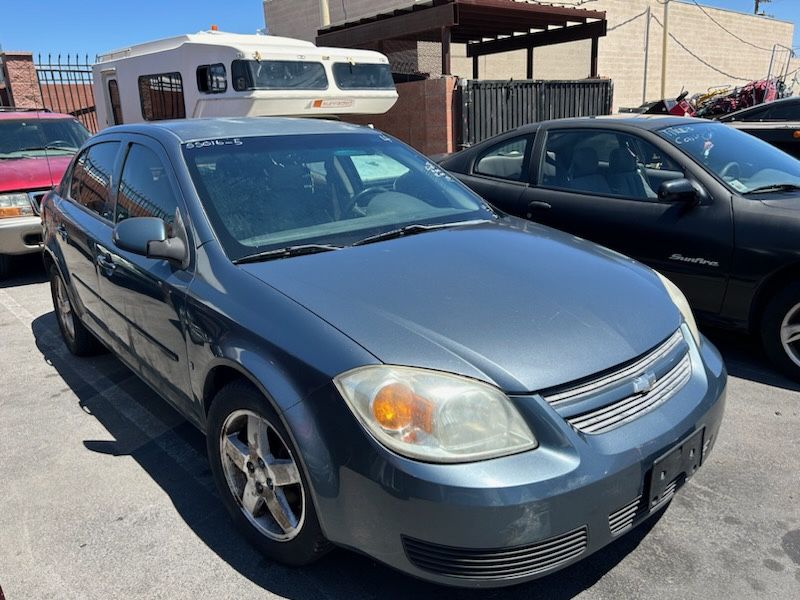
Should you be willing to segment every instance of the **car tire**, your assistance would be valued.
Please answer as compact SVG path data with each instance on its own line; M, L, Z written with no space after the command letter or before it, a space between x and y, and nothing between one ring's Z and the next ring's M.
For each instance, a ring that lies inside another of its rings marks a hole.
M774 296L765 309L761 323L761 338L766 353L772 362L793 379L800 380L800 283L796 283L787 286Z
M207 449L213 476L224 504L239 529L263 554L276 561L289 566L302 566L316 561L329 551L331 546L322 533L308 485L296 448L276 412L260 392L248 381L234 381L220 390L212 402L207 421Z
M11 260L9 256L0 254L0 281L5 280L8 276L10 272L10 266Z
M97 339L83 324L74 309L65 284L56 266L51 266L49 273L51 293L54 309L61 334L66 345L72 354L83 357L98 354L104 350L103 346Z

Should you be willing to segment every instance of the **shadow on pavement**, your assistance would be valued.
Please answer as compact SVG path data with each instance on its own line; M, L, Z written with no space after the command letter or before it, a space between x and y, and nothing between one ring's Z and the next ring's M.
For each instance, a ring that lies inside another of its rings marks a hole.
M337 549L314 565L299 569L287 568L265 559L235 530L216 493L206 457L204 436L163 401L117 359L109 354L82 360L69 354L60 337L55 316L52 312L36 319L31 326L37 346L46 361L52 365L77 397L82 409L96 418L114 437L114 441L87 440L83 443L87 449L105 454L132 457L169 496L176 510L198 537L222 559L245 577L270 592L293 599L325 597L354 599L365 598L437 598L568 599L589 588L636 548L659 519L658 515L608 547L573 566L545 578L515 587L497 590L463 590L444 588L407 577L364 556Z
M43 283L48 280L47 274L40 254L35 254L25 255L13 258L11 265L11 270L7 279L0 279L0 289Z

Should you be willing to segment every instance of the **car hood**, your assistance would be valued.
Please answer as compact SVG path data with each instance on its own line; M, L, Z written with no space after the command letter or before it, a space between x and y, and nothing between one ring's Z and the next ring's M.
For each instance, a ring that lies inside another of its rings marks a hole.
M50 157L11 159L0 160L0 192L36 190L49 188L59 183L63 174L70 162L72 156L57 156Z
M337 251L241 266L245 270L285 294L343 332L384 363L414 366L456 373L492 382L511 394L539 390L584 378L630 360L659 344L679 327L681 316L653 272L632 260L564 233L518 219L503 219L502 223L488 223L436 231Z

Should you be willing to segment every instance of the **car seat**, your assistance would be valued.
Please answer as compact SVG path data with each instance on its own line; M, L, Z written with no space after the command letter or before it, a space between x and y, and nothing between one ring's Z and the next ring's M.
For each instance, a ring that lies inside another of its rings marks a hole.
M640 171L635 156L628 150L624 148L616 148L610 153L608 181L613 193L628 197L639 198L656 198L657 194L653 191Z
M576 150L573 156L570 171L570 179L569 187L576 190L598 193L610 193L611 191L607 181L599 171L599 160L597 152L594 148L588 147L581 147Z

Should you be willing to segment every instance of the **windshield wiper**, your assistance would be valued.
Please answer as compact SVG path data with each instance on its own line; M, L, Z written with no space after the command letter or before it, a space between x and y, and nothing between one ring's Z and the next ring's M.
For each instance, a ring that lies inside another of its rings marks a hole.
M485 218L471 221L452 222L428 225L422 224L413 224L367 237L352 244L354 246L358 246L397 238L441 229L471 225L486 222Z
M789 183L783 183L781 184L770 184L759 187L744 193L747 194L752 194L773 192L788 191L800 191L800 185Z
M20 152L20 153L36 151L45 151L50 150L63 151L76 152L78 148L74 147L63 146L59 145L47 144L43 146L29 147L20 149L14 152Z
M342 247L333 245L321 244L306 244L302 245L296 245L258 253L240 258L233 261L234 265L258 262L304 255L324 252L343 249Z

